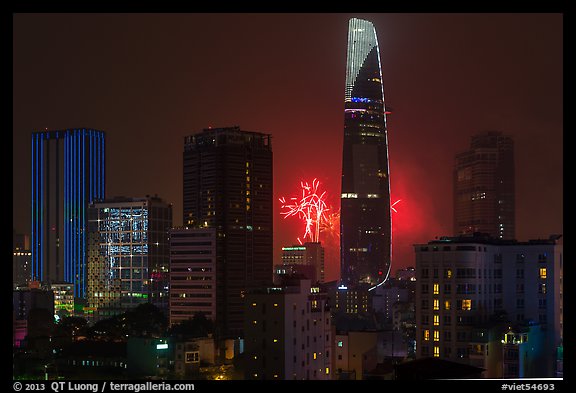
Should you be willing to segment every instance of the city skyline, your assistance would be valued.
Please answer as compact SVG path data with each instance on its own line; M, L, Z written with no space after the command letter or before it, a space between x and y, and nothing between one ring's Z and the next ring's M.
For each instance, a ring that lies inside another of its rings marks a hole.
M392 109L388 124L392 200L402 199L394 216L392 270L414 265L412 244L425 242L437 236L452 235L452 173L454 154L465 150L472 135L488 130L498 130L515 138L517 233L519 241L562 232L562 14L242 14L157 14L14 14L13 227L16 232L30 233L30 138L33 130L90 126L107 132L107 197L158 194L174 205L175 226L182 225L181 148L183 137L204 128L236 125L272 134L274 146L274 262L278 262L282 246L293 244L298 224L280 219L277 196L293 194L292 184L317 177L326 187L331 205L339 206L342 141L342 91L344 86L347 20L354 17L370 20L378 30L387 103ZM327 280L336 278L338 260L326 259ZM56 62L72 52L77 62ZM106 24L106 30L84 28ZM125 181L127 172L134 182Z

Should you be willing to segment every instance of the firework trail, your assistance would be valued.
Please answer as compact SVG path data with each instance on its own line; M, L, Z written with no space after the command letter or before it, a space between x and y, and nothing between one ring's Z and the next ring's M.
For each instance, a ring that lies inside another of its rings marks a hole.
M305 241L307 237L311 242L319 242L320 232L322 227L328 220L327 211L331 209L326 205L326 192L319 193L318 188L320 183L317 179L313 179L311 186L308 182L301 181L301 198L293 197L287 200L283 197L278 199L282 204L281 209L283 209L280 214L286 218L294 216L304 221L305 225L305 229L303 237ZM299 243L302 244L301 238L298 238Z

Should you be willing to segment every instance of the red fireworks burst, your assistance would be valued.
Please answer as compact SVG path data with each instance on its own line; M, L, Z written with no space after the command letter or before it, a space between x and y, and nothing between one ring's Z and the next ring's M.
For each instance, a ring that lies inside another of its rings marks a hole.
M292 197L288 201L283 197L278 199L282 204L281 208L285 210L280 213L285 219L292 216L296 216L305 222L305 231L303 237L305 241L307 237L312 242L319 242L319 237L321 228L328 219L326 212L331 209L327 207L326 200L326 190L319 195L318 190L320 183L317 179L313 179L311 186L308 182L301 181L302 194L300 198ZM298 238L299 243L302 244L302 240Z
M282 204L280 214L286 218L294 216L304 221L305 225L304 235L302 237L304 241L319 242L321 232L326 234L329 240L338 240L340 233L340 212L329 212L334 210L326 204L326 191L319 193L320 182L316 178L311 183L300 181L301 193L300 197L292 197L287 200L284 196L278 199ZM391 204L390 208L394 212L398 211L393 207L401 201L400 199ZM296 238L301 245L303 243L300 237Z

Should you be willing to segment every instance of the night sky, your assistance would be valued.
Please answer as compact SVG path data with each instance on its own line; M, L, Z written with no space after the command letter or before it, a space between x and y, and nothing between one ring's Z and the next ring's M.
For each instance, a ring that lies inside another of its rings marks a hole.
M489 130L499 130L515 139L516 175L517 239L526 240L563 232L563 16L559 14L15 14L13 21L13 229L18 233L30 233L30 135L33 130L87 127L107 132L107 197L158 195L174 205L174 226L182 225L182 138L208 127L240 126L244 130L273 134L274 170L274 243L276 263L282 246L293 244L303 232L303 225L295 219L281 218L279 197L299 194L299 181L318 178L334 210L339 208L347 34L347 21L354 16L374 22L379 40L386 105L394 112L388 118L388 131L392 200L402 199L393 215L393 270L414 265L413 244L426 242L438 236L452 235L452 171L455 154L467 149L472 135ZM327 279L336 279L339 273L337 239L327 237Z

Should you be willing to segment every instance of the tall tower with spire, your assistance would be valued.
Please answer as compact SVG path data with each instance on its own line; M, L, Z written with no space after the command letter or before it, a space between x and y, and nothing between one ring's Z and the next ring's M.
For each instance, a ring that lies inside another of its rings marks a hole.
M390 273L391 261L391 220L387 130L380 57L375 26L369 21L353 18L349 22L345 99L341 208L341 280L344 285L368 284L373 287L383 283Z

